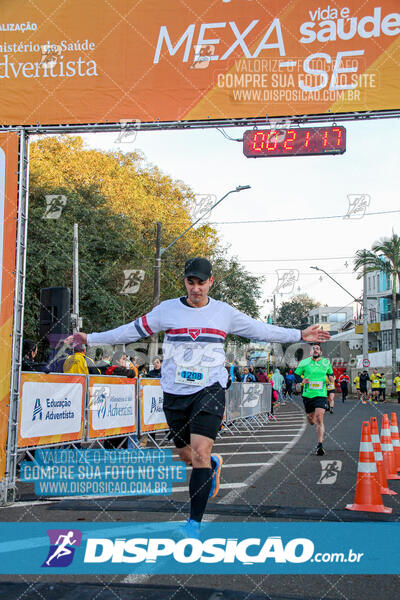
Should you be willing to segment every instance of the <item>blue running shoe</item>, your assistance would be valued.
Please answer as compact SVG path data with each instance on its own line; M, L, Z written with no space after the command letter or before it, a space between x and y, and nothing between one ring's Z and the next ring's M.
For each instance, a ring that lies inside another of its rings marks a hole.
M185 538L190 538L199 539L200 535L200 522L188 518L186 523L185 524L181 529L182 536Z
M222 457L216 453L211 456L211 463L213 472L212 479L211 490L210 488L209 498L214 498L217 494L219 490L220 480L220 474L223 461Z

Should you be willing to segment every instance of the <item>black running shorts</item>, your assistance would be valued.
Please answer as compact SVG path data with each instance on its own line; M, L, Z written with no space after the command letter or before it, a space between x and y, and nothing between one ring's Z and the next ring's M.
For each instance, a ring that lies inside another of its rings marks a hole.
M314 412L316 408L320 408L326 410L327 397L318 397L308 398L303 396L303 401L305 409L305 412L308 414Z
M225 408L225 390L218 382L193 394L183 396L166 393L164 391L164 401L163 408L176 448L182 448L190 444L190 435L195 434L202 435L211 439L215 440L221 424Z

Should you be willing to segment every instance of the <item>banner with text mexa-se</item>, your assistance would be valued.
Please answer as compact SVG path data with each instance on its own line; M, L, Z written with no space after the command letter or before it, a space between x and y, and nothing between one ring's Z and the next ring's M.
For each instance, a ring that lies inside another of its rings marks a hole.
M7 437L8 427L9 401L12 341L15 276L16 221L17 209L18 161L18 135L13 133L0 133L0 345L1 349L0 356L0 482L4 478L5 472Z
M16 0L7 0L0 4L0 122L4 124L52 124L126 122L235 118L399 109L400 87L400 5L398 0L367 0L361 3L356 0L339 0L332 2L317 0L260 0L253 2L246 0L186 0L154 0L150 2L130 3L125 0L72 0L55 6L53 0L42 0L40 4Z

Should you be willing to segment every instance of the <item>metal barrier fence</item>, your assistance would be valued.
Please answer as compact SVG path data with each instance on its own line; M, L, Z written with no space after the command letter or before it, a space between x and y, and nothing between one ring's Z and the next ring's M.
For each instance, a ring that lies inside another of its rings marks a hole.
M227 391L226 404L226 415L224 422L228 428L231 426L236 429L234 422L240 420L248 430L254 429L254 425L259 427L262 423L258 415L263 415L271 411L272 397L272 385L264 383L242 383L234 382Z
M96 444L102 446L107 439L120 438L118 447L122 446L128 438L130 447L139 447L138 438L144 434L169 431L163 408L163 396L159 379L133 379L117 376L88 375L22 372L20 383L20 398L18 410L18 434L16 438L16 447L9 450L22 458L26 454L31 457L30 451L38 448L71 445L75 446ZM260 424L258 416L271 410L272 385L259 383L233 383L226 393L226 409L223 422L227 428L234 427L236 421L241 420L250 432L254 424ZM15 490L16 474L8 473L7 486ZM8 494L8 499L13 498L13 494ZM158 446L153 436L154 443Z

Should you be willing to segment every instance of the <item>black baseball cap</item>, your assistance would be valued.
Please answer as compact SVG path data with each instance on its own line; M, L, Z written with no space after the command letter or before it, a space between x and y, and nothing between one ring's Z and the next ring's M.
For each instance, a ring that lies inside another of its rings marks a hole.
M212 265L207 259L203 258L194 258L186 260L184 274L186 278L191 277L195 277L203 281L206 280L212 276Z

